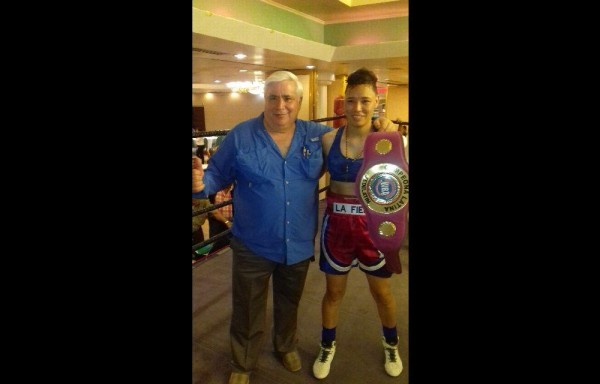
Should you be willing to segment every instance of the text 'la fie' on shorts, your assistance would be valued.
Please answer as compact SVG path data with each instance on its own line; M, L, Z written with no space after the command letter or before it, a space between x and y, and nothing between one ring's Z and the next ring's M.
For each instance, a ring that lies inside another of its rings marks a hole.
M357 197L336 194L328 191L327 196L327 207L323 219L321 231L320 248L321 252L319 262L320 270L326 273L340 275L347 274L354 267L358 267L365 273L380 277L389 277L393 274L385 266L385 259L383 255L374 245L369 235L365 212Z

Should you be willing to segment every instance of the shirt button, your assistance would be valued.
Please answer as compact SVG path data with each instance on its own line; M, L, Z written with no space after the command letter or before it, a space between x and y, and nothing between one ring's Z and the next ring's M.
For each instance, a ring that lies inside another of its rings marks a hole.
M288 205L291 203L289 201L285 203Z
M286 242L289 242L290 241L289 237L287 240L286 238Z
M287 221L286 224L290 224L290 221Z
M289 184L289 181L286 180L285 183L288 184Z

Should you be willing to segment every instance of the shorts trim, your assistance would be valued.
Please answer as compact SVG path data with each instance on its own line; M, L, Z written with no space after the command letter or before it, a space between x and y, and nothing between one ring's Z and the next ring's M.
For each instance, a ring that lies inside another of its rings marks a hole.
M381 257L380 261L376 264L369 266L366 265L358 261L358 263L361 269L367 271L375 271L380 269L383 268L386 263L384 256L382 252L378 250L378 252Z

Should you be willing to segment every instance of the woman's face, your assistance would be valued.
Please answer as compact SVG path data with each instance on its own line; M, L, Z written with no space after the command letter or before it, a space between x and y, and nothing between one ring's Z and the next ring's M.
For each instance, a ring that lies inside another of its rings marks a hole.
M344 109L348 125L355 127L371 126L371 121L374 111L378 104L378 99L377 95L372 89L371 85L365 84L361 84L346 89L344 104Z

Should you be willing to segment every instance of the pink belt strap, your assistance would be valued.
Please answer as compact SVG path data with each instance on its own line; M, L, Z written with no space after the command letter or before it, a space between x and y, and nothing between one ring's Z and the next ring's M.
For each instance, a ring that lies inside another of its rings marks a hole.
M399 256L399 252L406 233L409 185L408 172L408 165L405 161L403 143L400 136L397 132L374 132L367 136L364 149L364 159L356 180L355 191L365 211L369 232L374 245L383 253L386 261L386 266L391 272L400 274L402 270Z

